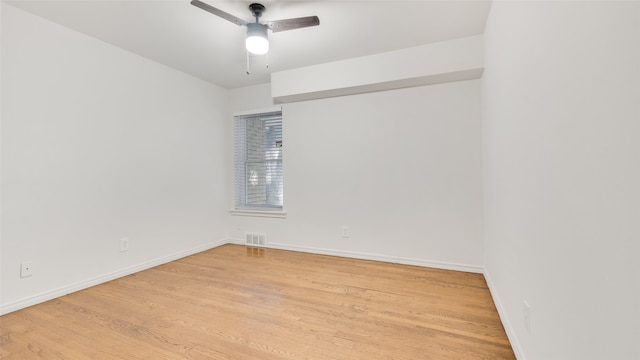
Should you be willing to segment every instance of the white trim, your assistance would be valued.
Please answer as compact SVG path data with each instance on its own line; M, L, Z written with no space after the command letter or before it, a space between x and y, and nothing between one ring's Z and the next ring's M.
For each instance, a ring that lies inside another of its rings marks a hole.
M509 320L509 318L500 298L487 269L485 268L484 272L484 276L495 305L499 316L517 360L526 360L524 353L512 324Z
M9 303L0 305L0 315L2 315L15 311L53 299L78 291L122 277L179 259L188 256L208 250L229 243L225 239L215 241L193 248L185 250L122 269L58 288L50 290Z
M242 245L246 245L245 241L241 239L233 239L229 238L231 239L226 239L226 244Z
M257 217L278 218L286 218L286 211L281 210L276 211L260 210L253 210L233 209L235 210L230 210L230 214L234 216L246 216Z
M416 259L369 253L338 250L292 245L268 242L265 247L270 248L295 251L343 257L378 261L401 264L443 269L476 273L483 273L484 268L480 266L453 263L430 260ZM244 244L241 240L233 239L228 242L239 243Z
M233 115L234 117L239 116L253 115L266 113L282 111L282 106L275 106L273 107L258 109L244 111L234 112Z
M31 296L6 304L0 304L0 315L2 315L50 300L125 276L220 246L227 244L245 245L242 239L229 238L215 241L136 265L55 289ZM276 243L268 243L265 247L270 248L359 259L371 260L410 265L443 269L476 273L483 273L483 267L472 265L399 257L377 254L301 246ZM517 351L514 333L506 319L503 309L493 291L489 279L487 279L495 303L515 352L519 360L525 360L521 350Z

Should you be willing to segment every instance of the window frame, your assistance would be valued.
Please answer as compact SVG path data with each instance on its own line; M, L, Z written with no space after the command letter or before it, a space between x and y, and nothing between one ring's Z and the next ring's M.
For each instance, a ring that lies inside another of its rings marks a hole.
M238 206L237 199L238 194L237 192L236 183L238 175L237 173L236 148L237 137L236 130L236 117L248 117L277 112L281 112L281 124L284 125L284 113L281 106L273 107L241 112L237 112L233 113L233 135L232 139L233 153L233 182L234 186L233 195L233 205L230 211L230 215L241 216L263 217L280 218L286 218L286 212L284 209L284 200L282 207L241 206ZM281 181L284 189L284 172L283 170ZM281 153L284 155L284 146ZM284 168L284 160L282 163L282 168ZM246 173L242 176L246 177ZM245 177L244 181L247 181Z

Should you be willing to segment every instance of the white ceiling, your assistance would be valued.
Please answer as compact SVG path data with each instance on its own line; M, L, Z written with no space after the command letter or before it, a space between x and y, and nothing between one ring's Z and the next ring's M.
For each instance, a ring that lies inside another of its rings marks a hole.
M251 56L251 75L246 75L246 52L244 48L245 29L191 5L189 0L78 0L68 1L46 0L42 1L18 0L7 3L160 63L226 88L234 88L269 82L269 73L288 69L368 55L483 33L490 6L490 0L448 1L419 0L371 1L300 1L264 0L260 1L202 0L209 4L241 18L252 20L248 5L253 2L261 2L267 9L261 20L266 21L314 15L320 17L320 26L269 34L270 50L268 55L269 69L266 68L267 56Z

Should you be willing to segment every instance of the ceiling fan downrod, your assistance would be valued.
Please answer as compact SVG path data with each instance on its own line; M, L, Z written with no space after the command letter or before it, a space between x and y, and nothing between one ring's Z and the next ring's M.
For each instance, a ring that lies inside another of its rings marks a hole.
M249 5L249 9L251 10L252 14L255 18L256 19L256 23L259 23L259 18L262 16L263 12L267 9L261 4L257 3L253 3Z

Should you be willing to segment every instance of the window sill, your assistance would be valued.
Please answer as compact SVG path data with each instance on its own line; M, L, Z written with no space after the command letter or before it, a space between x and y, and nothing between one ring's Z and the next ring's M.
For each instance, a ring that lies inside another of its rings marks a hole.
M232 216L245 216L256 217L277 218L286 218L287 213L282 210L275 211L263 210L252 210L238 209L234 209L229 211Z

